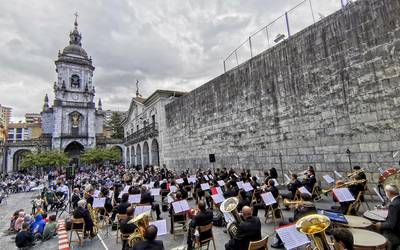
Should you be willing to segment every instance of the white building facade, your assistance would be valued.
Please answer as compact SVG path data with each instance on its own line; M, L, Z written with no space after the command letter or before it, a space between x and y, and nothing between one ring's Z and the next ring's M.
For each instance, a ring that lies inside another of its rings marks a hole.
M163 147L164 135L166 126L165 111L165 105L185 94L186 93L166 90L157 90L147 99L142 98L138 95L131 100L130 106L127 115L122 124L124 128L125 162L126 166L140 166L144 167L148 165L161 166L164 162Z

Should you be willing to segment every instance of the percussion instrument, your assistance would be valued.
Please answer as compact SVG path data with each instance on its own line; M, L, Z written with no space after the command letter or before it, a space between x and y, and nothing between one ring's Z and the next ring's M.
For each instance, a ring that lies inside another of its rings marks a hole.
M354 250L385 250L386 248L387 241L385 237L378 233L372 231L361 229L357 229L351 228L349 229L352 234L353 234L354 242Z
M375 209L373 210L369 210L364 212L363 216L373 221L384 222L385 222L388 215L388 210L384 209Z
M386 169L379 178L379 183L384 186L387 185L394 185L398 187L400 190L400 170L394 167L389 167L391 168Z
M369 220L365 218L359 216L345 215L344 216L348 223L346 224L338 223L341 225L343 225L347 227L354 228L367 228L371 226L372 224L373 223Z

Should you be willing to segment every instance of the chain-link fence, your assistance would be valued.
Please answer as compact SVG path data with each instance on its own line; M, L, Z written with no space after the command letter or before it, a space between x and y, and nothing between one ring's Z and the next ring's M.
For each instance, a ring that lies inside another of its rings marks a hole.
M229 54L223 62L224 72L235 67L256 55L293 35L328 15L346 6L346 5L357 0L303 0L280 16L265 26L249 36L245 41Z

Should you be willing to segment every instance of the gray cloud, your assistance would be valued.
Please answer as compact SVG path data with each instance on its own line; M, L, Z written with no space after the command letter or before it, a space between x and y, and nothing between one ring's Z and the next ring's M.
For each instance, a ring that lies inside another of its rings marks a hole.
M130 99L136 91L135 81L139 78L142 95L147 96L157 89L170 89L188 91L223 73L223 59L252 33L282 14L300 1L290 0L231 0L227 1L219 0L123 0L119 1L101 0L29 0L5 0L0 2L1 13L0 18L0 104L13 107L14 120L22 119L26 112L40 112L44 94L48 92L53 99L52 84L56 78L54 62L58 52L68 44L68 34L73 26L73 12L79 11L79 29L83 36L83 46L93 59L95 70L94 82L96 86L96 98L102 98L105 109L127 110ZM305 6L290 15L293 30L298 30L312 23L311 13L309 7ZM340 7L340 0L312 0L315 17L319 18L318 13L327 15ZM285 32L284 22L277 22L271 33ZM247 48L242 48L239 56L244 60L249 54ZM256 52L261 52L265 45L265 37L260 37L260 48Z

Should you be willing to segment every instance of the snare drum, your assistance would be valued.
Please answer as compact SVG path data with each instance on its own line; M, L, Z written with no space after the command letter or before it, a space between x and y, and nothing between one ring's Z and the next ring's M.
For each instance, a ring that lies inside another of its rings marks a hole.
M354 250L385 250L386 248L387 241L385 237L375 232L362 229L359 229L349 228L353 235L354 241Z
M357 216L348 215L344 215L348 223L349 224L342 224L344 225L351 228L367 228L371 226L372 224L373 223L369 220L365 218Z
M369 210L364 212L363 216L368 219L375 221L381 222L385 222L388 214L388 210L384 209L376 209L374 210Z

